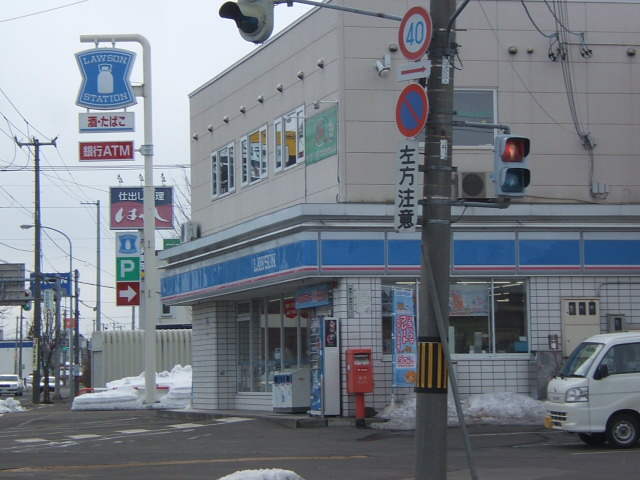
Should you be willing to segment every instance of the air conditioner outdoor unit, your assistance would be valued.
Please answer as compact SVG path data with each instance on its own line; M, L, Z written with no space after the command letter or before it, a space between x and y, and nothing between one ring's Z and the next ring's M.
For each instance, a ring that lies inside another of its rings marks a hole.
M185 243L197 238L200 236L199 228L199 224L196 222L186 222L181 225L181 242Z
M457 191L457 198L490 198L494 196L494 189L492 183L492 178L493 174L488 172L458 172Z

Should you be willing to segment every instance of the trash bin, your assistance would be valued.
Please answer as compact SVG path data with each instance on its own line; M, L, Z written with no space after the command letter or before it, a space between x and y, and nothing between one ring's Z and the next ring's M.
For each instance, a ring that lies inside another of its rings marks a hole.
M289 413L306 412L310 407L310 373L309 369L288 369L273 373L273 411L280 413Z

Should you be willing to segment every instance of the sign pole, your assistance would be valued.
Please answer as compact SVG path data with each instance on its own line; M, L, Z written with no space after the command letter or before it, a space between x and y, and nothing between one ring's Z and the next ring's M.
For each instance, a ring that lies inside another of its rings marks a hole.
M155 246L155 196L153 179L152 105L151 62L151 48L147 39L140 34L109 34L105 35L82 35L79 40L84 43L112 42L138 42L143 48L143 84L144 110L144 144L140 148L140 152L144 157L144 197L143 201L144 221L143 233L145 274L141 306L144 311L145 381L145 403L155 403L156 379L156 327L158 315L160 285L158 272L156 267Z

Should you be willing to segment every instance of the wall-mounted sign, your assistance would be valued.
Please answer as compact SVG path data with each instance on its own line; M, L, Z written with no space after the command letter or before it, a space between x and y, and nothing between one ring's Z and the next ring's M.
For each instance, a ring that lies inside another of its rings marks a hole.
M333 107L314 116L306 120L305 130L306 134L305 146L306 150L306 163L311 164L334 155L338 154L338 107Z
M129 78L132 64L135 58L134 52L112 48L97 48L81 52L76 54L76 59L82 75L83 79L76 102L78 106L94 109L105 110L113 110L137 104Z

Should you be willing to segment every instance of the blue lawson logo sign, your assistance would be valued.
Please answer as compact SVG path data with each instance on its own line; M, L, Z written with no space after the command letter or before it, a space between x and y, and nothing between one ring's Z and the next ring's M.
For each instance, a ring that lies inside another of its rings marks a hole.
M76 104L81 107L106 110L128 107L137 103L129 78L133 62L135 58L135 52L111 48L97 48L77 53L75 56L83 78Z

